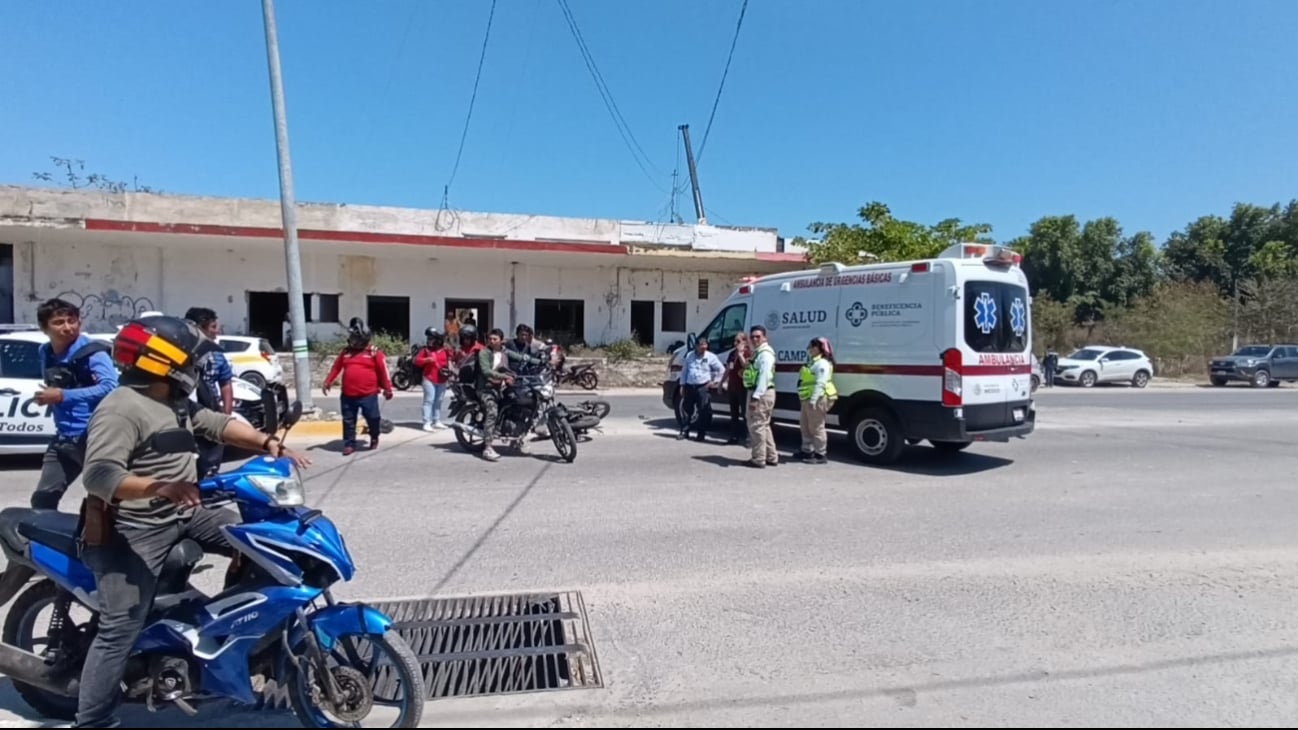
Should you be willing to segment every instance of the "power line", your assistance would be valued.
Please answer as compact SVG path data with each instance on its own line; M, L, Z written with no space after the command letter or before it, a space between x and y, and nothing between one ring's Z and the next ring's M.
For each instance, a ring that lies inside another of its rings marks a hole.
M701 161L719 104L737 44L748 4L748 0L743 0L740 12L719 86L705 130L696 159Z
M449 188L455 179L465 146L478 90L483 70L497 0L492 0L490 10L476 74L460 142L452 172L444 188L443 205L446 205L449 194Z
M587 68L616 127L637 165L648 179L661 191L668 192L649 171L648 167L656 167L635 137L612 96L583 37L570 8L565 0L556 0L562 11Z

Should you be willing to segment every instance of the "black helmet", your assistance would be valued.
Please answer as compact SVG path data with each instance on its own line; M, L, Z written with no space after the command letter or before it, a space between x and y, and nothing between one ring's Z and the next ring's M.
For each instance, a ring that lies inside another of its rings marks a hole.
M466 341L473 342L477 340L478 336L477 328L472 325L463 325L459 331L459 336L462 346Z
M182 396L188 397L198 383L197 359L220 346L208 338L192 323L181 318L158 315L141 317L130 321L118 332L113 342L113 360L121 368L126 379L141 382L159 380L171 383Z
M431 340L436 340L440 341L444 339L443 335L439 330L434 327L428 327L424 332L426 339Z

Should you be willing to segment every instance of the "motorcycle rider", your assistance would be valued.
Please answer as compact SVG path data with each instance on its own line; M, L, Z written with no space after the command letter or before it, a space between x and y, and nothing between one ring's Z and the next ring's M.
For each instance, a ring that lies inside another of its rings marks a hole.
M98 630L84 659L75 727L119 727L116 711L121 701L121 685L130 653L148 618L161 568L169 551L184 538L192 539L208 551L232 556L233 552L220 528L240 519L235 511L201 507L195 453L164 453L154 437L178 427L210 440L273 456L291 458L302 468L311 461L288 450L273 436L267 437L228 415L202 407L189 400L190 393L201 384L196 361L216 345L189 322L176 317L150 316L132 320L119 331L113 344L113 360L122 369L121 386L104 399L90 420L83 480L86 492L79 535L83 561L96 577L99 607Z
M545 346L535 340L533 328L525 324L519 324L516 328L515 338L506 344L506 348L510 351L526 358L539 359L542 363L548 358ZM521 375L534 374L540 367L522 360L525 364L518 366L517 373Z
M540 358L508 349L504 345L505 333L497 328L489 333L487 346L478 350L476 366L476 387L479 401L484 411L484 438L487 443L482 456L490 461L496 461L499 457L492 446L499 429L498 421L501 404L509 396L509 388L514 384L516 371L511 368L510 362L521 363L520 370L534 367L543 362ZM528 454L527 438L525 434L512 440L513 447L521 454Z
M36 404L53 407L56 435L44 454L40 476L30 501L33 509L57 509L64 493L83 471L87 424L97 406L118 384L118 374L103 343L95 342L81 333L81 315L77 306L58 297L43 302L37 309L37 321L50 342L39 345L38 352L45 385L36 395Z
M442 333L432 326L425 330L426 344L414 358L414 364L422 372L423 400L423 431L432 431L444 428L441 422L442 403L447 387L447 380L442 370L450 366L450 352L446 345Z
M233 371L223 350L219 348L210 349L196 362L203 386L195 391L199 401L205 408L220 411L228 415L234 412ZM224 450L222 445L205 439L197 439L199 452L198 463L199 478L204 478L218 471L222 463ZM219 318L213 309L200 307L191 307L186 313L184 318L194 323L205 337L215 343L221 331Z

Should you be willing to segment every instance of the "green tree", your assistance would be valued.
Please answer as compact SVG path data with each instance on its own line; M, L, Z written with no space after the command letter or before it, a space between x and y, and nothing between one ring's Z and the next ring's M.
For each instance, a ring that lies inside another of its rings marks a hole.
M809 263L818 264L835 261L850 265L866 261L903 261L933 257L952 244L975 241L990 243L991 226L987 224L967 225L955 217L930 225L895 218L885 203L872 202L857 211L862 223L812 223L808 229L819 239L809 242L799 236L793 243L807 246Z

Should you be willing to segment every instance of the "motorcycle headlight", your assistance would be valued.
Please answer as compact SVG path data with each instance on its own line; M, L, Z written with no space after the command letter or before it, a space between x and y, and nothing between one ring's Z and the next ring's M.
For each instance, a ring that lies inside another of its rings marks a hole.
M540 387L540 393L544 399L548 399L552 398L554 394L554 389L553 385L548 383Z
M301 506L305 504L305 488L299 472L295 467L290 477L284 477L261 475L254 475L249 477L249 481L259 490L267 496L272 505L279 507L290 507Z

